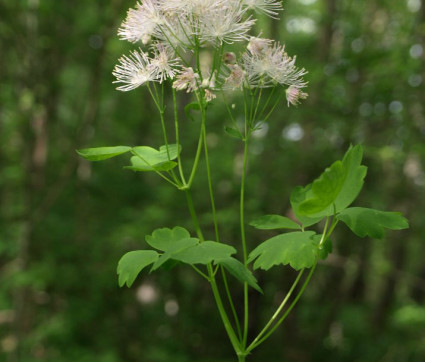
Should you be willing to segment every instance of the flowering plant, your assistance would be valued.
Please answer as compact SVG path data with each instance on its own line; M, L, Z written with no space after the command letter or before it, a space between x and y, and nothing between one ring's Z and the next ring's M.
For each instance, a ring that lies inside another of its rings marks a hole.
M408 227L407 221L400 214L350 206L362 189L367 167L362 165L362 147L358 145L349 149L342 160L334 163L309 185L295 188L289 197L296 221L280 215L266 215L250 223L254 228L270 230L289 230L258 244L254 250L248 251L245 232L244 204L247 163L251 135L267 120L285 95L288 105L296 105L308 96L303 90L307 84L303 78L307 72L295 66L296 58L288 56L284 46L272 40L249 35L258 12L275 19L282 8L281 2L271 0L144 0L128 11L126 19L119 30L120 37L133 43L141 43L143 47L121 57L113 72L120 91L129 91L145 84L159 112L164 144L157 149L146 146L121 146L84 149L77 152L89 161L98 161L124 154L131 153L129 169L138 172L154 172L177 189L185 193L196 237L181 227L157 229L144 239L151 249L132 251L124 255L118 263L119 285L131 286L140 272L150 266L151 272L165 266L187 264L210 284L223 325L239 361L245 361L247 355L266 340L283 321L298 301L310 280L319 259L325 259L332 250L331 235L340 220L359 236L382 237L384 228L401 229ZM235 246L223 243L220 239L206 138L207 110L210 103L215 102L218 95L222 95L232 126L226 128L227 133L243 142L244 152L240 196L241 257L234 256L238 251ZM300 272L280 305L261 331L250 342L248 337L249 315L249 286L262 293L250 266L255 270L259 268L267 270L276 265L287 265ZM179 133L180 124L177 91L184 91L193 95L193 101L183 108L190 119L192 110L200 110L201 118L197 150L189 172L183 168L184 155ZM214 240L207 240L200 227L192 196L192 186L203 154L205 161L215 234ZM244 100L244 121L242 127L236 122L235 109L226 102L226 93L240 91ZM242 312L236 308L228 283L228 276L236 277L243 285L244 301ZM166 87L170 87L172 92L175 142L170 142L165 103ZM303 279L305 269L310 269L308 276Z

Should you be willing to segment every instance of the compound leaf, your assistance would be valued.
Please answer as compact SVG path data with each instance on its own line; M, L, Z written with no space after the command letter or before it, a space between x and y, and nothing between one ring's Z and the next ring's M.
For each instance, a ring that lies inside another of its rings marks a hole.
M156 261L153 265L151 269L151 272L157 269L170 259L175 259L175 255L179 255L178 254L186 249L191 247L197 244L199 241L198 239L190 238L185 238L187 239L183 239L175 241Z
M267 230L276 229L301 229L300 225L296 223L290 219L286 217L278 215L265 215L251 222L250 225L258 229L269 229Z
M302 215L299 210L300 205L305 199L307 194L311 189L311 183L305 187L298 186L291 192L290 199L291 205L294 213L297 219L301 222L304 227L308 227L317 223L324 218L321 216L312 218L307 216Z
M296 270L313 267L318 254L318 248L317 241L312 238L316 234L312 231L307 231L305 232L292 232L278 235L267 240L261 244L250 253L248 262L251 262L256 259L254 265L254 269L260 268L266 270L270 269L272 266L281 264L285 265L290 264L290 266Z
M119 276L119 286L121 287L125 284L130 288L137 276L145 267L157 261L159 255L157 252L150 250L140 250L138 251L132 251L125 254L120 260L117 267L117 273Z
M237 252L235 248L229 245L212 241L205 241L195 245L173 254L173 259L175 259L188 264L207 264L217 259L221 259L229 257Z
M78 150L76 151L79 155L87 160L92 161L101 161L107 159L129 152L133 148L126 146L114 146L112 147L106 147L90 148Z
M130 161L132 165L131 166L127 166L124 168L136 171L168 171L175 167L178 163L171 161L176 159L178 155L181 151L181 147L179 147L175 144L170 144L167 146L161 146L159 150L146 146L140 146L132 148L133 157L131 157Z
M180 240L186 239L190 239L194 240L198 243L198 239L192 238L191 239L190 234L184 227L177 226L172 229L166 228L155 229L152 234L145 237L146 242L152 247L159 250L164 251L168 250L176 242Z
M398 212L386 212L368 208L353 207L344 210L336 217L343 222L357 235L361 237L369 236L373 238L383 238L385 229L401 230L409 227L408 221Z
M310 217L319 217L330 216L348 207L355 199L358 195L363 185L364 180L367 171L367 167L361 165L363 151L361 145L349 148L342 161L337 161L324 171L320 177L313 182L311 188L306 191L305 197L304 201L299 204L298 209L299 214Z
M253 288L261 293L263 293L262 289L259 286L256 279L249 269L242 264L241 262L236 259L232 257L227 258L215 260L215 264L218 264L224 267L226 270L240 281L247 284Z

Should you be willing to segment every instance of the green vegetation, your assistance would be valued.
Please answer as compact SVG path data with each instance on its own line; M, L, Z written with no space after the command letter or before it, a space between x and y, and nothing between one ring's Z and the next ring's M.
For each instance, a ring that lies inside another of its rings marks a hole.
M234 257L233 250L197 243L184 194L157 177L156 173L130 172L121 168L160 172L176 166L179 149L175 147L171 160L163 150L160 119L146 87L125 94L115 91L111 72L119 56L132 48L117 38L116 31L132 2L95 0L84 2L2 0L0 4L0 230L0 360L16 362L121 361L199 361L222 362L233 361L233 350L219 319L211 293L190 266L149 273L149 266L163 258L161 268L172 268L173 261L166 259L159 231L170 232L179 224L178 239L207 250L201 261L188 254L180 258L187 261L220 263L232 276L228 280L236 306L244 304L241 281L250 284L250 338L257 336L298 276L291 268L274 267L265 273L270 264L290 262L258 248L261 240L275 241L285 228L308 237L308 248L321 242L309 231L301 233L291 221L295 213L306 228L335 211L328 206L340 202L339 226L321 252L333 251L326 260L320 261L302 298L280 328L250 355L253 361L420 361L425 359L425 270L423 265L425 226L422 213L425 203L425 170L424 65L425 9L421 1L286 0L280 22L259 21L265 36L285 41L288 52L298 55L297 64L308 69L309 97L301 106L288 108L283 100L264 125L253 133L245 194L246 220L255 227L247 227L247 247L258 268L251 275ZM243 137L218 100L209 107L207 139L212 170L221 240L239 246L239 211L238 196L244 149L239 139ZM317 178L330 163L342 158L350 144L362 143L368 172L362 191L350 209L342 210L357 191L338 181L331 200L322 196L323 180L350 174L362 181L365 172L359 165L338 161ZM192 190L205 240L215 240L209 196L204 190L207 180L205 165L202 161ZM198 140L200 110L191 104L181 111L180 139ZM123 144L152 146L111 149L90 157L99 160L122 154L105 162L91 163L78 156L74 150ZM119 283L132 286L120 289L116 277L117 263L124 254L128 261L122 265ZM401 212L410 221L410 229L383 233L383 228L403 229L406 225L397 212ZM195 155L198 145L195 141L183 151ZM188 104L188 95L176 94L179 104ZM237 108L242 104L238 97L226 100ZM172 116L173 107L171 102L164 106ZM145 234L147 243L162 253L146 249Z

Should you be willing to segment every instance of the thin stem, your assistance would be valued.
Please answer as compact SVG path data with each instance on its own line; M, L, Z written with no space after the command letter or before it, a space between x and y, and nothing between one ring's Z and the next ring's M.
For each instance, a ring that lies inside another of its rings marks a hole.
M155 83L153 84L155 93L155 95L152 91L149 84L147 86L150 93L158 110L160 117L161 126L167 153L168 160L171 161L168 139L165 124L164 114L165 112L164 101L165 97L164 82L162 85L162 89L161 102L158 93ZM173 169L169 173L173 179L178 188L180 187L180 182L176 176Z
M185 190L185 192L189 209L192 219L197 235L200 240L200 241L204 241L204 238L201 230L199 224L197 216L195 211L193 202L190 190Z
M215 203L214 194L212 185L210 165L209 158L207 141L205 124L206 122L206 117L205 108L202 102L199 102L202 112L202 121L204 125L203 130L204 150L206 165L208 184L209 191L214 225L216 242L220 242L217 217ZM226 293L229 304L232 311L236 326L239 336L241 336L241 331L239 322L238 318L230 290L228 286L227 278L223 267L221 267L222 275ZM200 101L199 97L197 101Z
M238 315L237 314L228 284L226 274L223 266L220 267L222 273L223 281L225 290L228 297L229 304L235 321L237 332L238 332L239 340L242 340L242 333Z
M240 202L240 219L241 237L243 252L243 256L244 266L247 267L247 251L245 230L244 211L245 185L246 178L247 160L248 154L249 136L247 128L247 122L245 122L245 132L244 151L243 168L241 181ZM245 281L244 286L244 325L243 342L243 346L246 346L247 340L249 317L249 310L248 289L248 285Z
M285 93L285 90L283 90L283 91L278 97L276 101L271 109L263 120L264 122L269 118L280 101L283 97Z
M186 185L186 182L182 166L181 158L180 154L180 150L179 129L178 112L177 105L176 92L175 88L172 88L173 102L174 110L175 128L176 142L178 149L177 153L178 165L181 180L182 180L183 185Z
M240 356L242 353L241 347L238 339L230 322L226 312L224 308L216 282L213 273L211 264L207 265L211 280L210 281L211 286L216 303L225 328L232 345L237 355Z
M209 280L216 303L220 315L226 331L233 347L237 355L241 355L241 348L238 339L230 322L226 312L223 306L222 300L216 282L213 270L210 262L207 266L209 278ZM186 190L187 201L192 219L195 227L196 232L201 242L205 240L199 225L198 219L195 211L191 194L190 190Z
M277 87L278 86L275 86L270 93L260 113L260 114L259 118L260 117L264 114L265 110L269 104L272 97Z
M206 116L205 111L205 107L204 107L200 104L202 111L202 117L204 125L203 130L204 150L206 165L208 185L211 205L213 217L213 221L214 225L216 241L220 243L219 238L218 225L216 211L214 196L211 177L211 173L208 152L208 150L206 134L205 119Z
M316 261L312 268L299 292L292 303L291 304L280 319L279 320L269 331L266 335L255 344L251 344L247 349L247 352L251 351L262 343L269 338L271 334L275 331L286 318L298 301L300 297L301 297L311 278L314 272L317 265L317 259Z
M190 189L194 179L195 175L199 162L202 149L203 141L203 137L205 125L202 122L201 127L200 135L198 143L197 150L194 162L190 176L186 186L187 189Z
M276 311L265 326L253 341L247 349L249 351L251 346L255 346L256 344L265 333L268 329L273 323L276 319L289 299L296 287L305 269L302 269L299 273L297 277L286 296L285 297L282 302L279 306Z
M254 112L253 117L251 121L252 122L254 122L256 117L262 95L263 88L260 88L260 89L256 105Z
M177 188L180 188L180 185L174 182L168 178L160 172L154 169L154 167L144 158L141 155L134 151L130 152L135 156L139 158L150 167L151 167L154 172L171 184Z
M208 281L210 281L210 277L208 276L204 273L198 268L195 265L191 264L191 265L194 270Z

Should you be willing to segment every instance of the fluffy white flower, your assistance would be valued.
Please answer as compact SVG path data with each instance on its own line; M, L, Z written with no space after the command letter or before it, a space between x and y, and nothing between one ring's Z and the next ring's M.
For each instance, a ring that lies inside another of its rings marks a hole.
M158 26L164 23L164 16L157 0L142 0L144 1L137 4L135 9L129 9L127 15L126 19L121 26L118 32L120 38L134 43L141 40L144 44L148 42Z
M268 47L259 52L255 51L254 52L248 51L244 53L242 58L243 62L243 66L247 74L249 84L252 86L267 87L275 85L277 83L284 85L293 86L298 88L302 88L306 86L306 82L301 78L307 73L304 69L298 69L295 65L296 57L292 58L285 52L284 47L275 43L272 47Z
M187 17L177 17L165 16L165 23L155 29L154 36L164 44L171 47L175 49L179 47L185 49L190 49L193 45L193 27Z
M197 17L206 15L210 11L221 7L227 3L231 3L235 0L161 0L161 6L165 12L169 13L173 13L181 15L188 15Z
M198 31L198 35L201 40L210 43L214 43L217 41L220 43L231 43L246 40L248 32L256 21L250 17L244 18L245 11L239 2L229 1L227 5L224 4L218 7L211 9L205 14L199 18Z
M261 12L267 15L272 18L277 18L278 16L278 12L282 10L283 10L282 4L281 1L269 0L242 0L242 4L248 8L248 9L252 9L258 12Z
M113 75L118 79L112 83L122 83L124 84L116 88L122 91L129 91L134 89L147 82L156 80L156 76L154 71L151 68L149 59L146 54L141 51L133 51L128 58L125 54L119 60L119 64L116 65L113 71Z
M150 61L148 67L153 73L156 79L161 83L168 78L173 79L177 72L180 67L179 59L175 57L175 54L173 49L162 44L157 44L153 47L154 57Z

